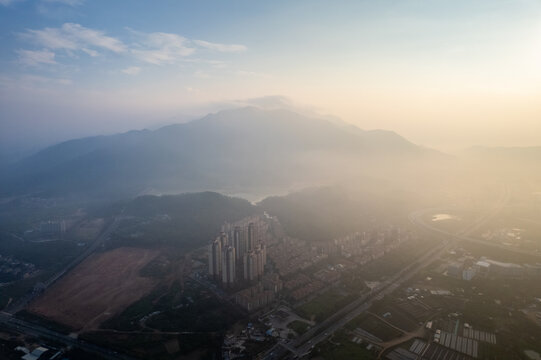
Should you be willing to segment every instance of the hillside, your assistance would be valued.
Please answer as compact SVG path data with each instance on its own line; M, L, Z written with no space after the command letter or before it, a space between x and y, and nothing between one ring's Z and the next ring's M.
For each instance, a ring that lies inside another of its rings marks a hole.
M219 112L188 123L168 126L154 131L136 131L110 136L101 136L68 141L48 148L11 166L1 178L3 196L16 194L35 193L45 196L99 196L120 198L133 196L149 190L172 193L211 190L232 193L239 191L261 191L266 188L286 190L297 184L317 185L369 174L391 177L403 170L411 171L412 166L421 166L444 158L443 154L417 146L393 132L380 130L364 131L352 126L341 126L323 119L311 118L286 110L264 110L249 107Z
M224 222L237 220L258 212L257 208L245 200L226 196L211 192L161 196L141 196L123 203L115 204L114 207L123 207L126 218L122 222L112 239L114 246L131 246L154 247L166 245L181 249L190 249L204 245L218 233Z

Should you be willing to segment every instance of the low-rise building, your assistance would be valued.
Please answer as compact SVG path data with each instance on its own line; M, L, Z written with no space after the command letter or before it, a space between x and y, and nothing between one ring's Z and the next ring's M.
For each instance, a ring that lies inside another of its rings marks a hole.
M485 261L490 264L490 275L501 276L506 277L519 278L524 275L524 267L520 265L512 263L506 263L488 259Z
M477 275L481 277L488 277L488 276L490 272L490 263L480 260L481 261L477 261L474 266L476 270Z
M475 276L477 271L476 270L474 267L468 267L462 271L462 279L468 281L472 280Z

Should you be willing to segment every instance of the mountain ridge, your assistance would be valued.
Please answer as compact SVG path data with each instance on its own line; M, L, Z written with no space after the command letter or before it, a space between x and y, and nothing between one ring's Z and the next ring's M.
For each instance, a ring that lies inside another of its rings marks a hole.
M436 151L417 146L394 132L383 130L365 130L355 127L344 128L325 119L305 116L289 110L278 109L264 110L253 107L243 107L214 113L186 123L169 125L155 130L135 130L119 134L70 140L49 147L11 166L2 180L4 195L12 193L38 192L42 194L63 195L69 194L134 196L146 188L173 189L179 192L209 190L219 190L230 187L245 188L273 185L286 187L296 182L325 180L329 175L350 168L360 171L363 165L368 167L384 161L399 163L444 155Z

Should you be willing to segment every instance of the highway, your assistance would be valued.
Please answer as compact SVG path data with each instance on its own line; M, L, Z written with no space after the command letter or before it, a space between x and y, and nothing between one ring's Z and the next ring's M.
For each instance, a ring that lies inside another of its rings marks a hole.
M72 346L77 347L85 351L99 355L105 359L116 360L130 360L134 358L121 354L112 350L95 345L48 329L44 327L30 322L15 318L13 315L24 308L37 294L31 291L20 299L6 307L0 314L0 327L28 335L37 336L60 342L68 346ZM122 218L124 208L119 215L105 228L90 246L61 270L44 282L44 289L48 288L90 255L109 238L112 233L117 227Z
M373 302L393 292L406 281L413 277L419 271L440 257L442 253L450 247L451 243L444 241L429 249L419 258L414 262L390 278L381 283L370 292L362 295L357 299L319 324L312 328L294 341L287 344L279 343L265 353L261 358L268 359L278 359L287 358L288 353L292 353L294 356L301 357L307 355L314 346L326 339L350 321L369 309Z
M454 233L447 231L425 222L424 218L427 213L433 213L437 211L447 211L442 208L434 208L421 210L414 212L409 215L409 221L432 232L440 234L454 240L465 241L481 245L488 246L499 249L520 254L541 257L541 253L503 245L503 244L493 242L479 239L471 236L471 234L477 230L489 220L498 214L502 210L509 200L509 192L507 187L503 187L501 196L492 210L480 218L473 224L469 227L457 233Z
M4 312L0 312L0 327L28 335L39 337L63 343L67 346L77 347L87 352L99 355L105 359L112 360L135 360L133 358L123 354L119 354L112 350L66 335L53 331L41 326L30 323L26 321L15 318L11 314Z
M52 276L43 283L43 290L48 288L90 255L107 240L112 233L117 227L122 217L123 209L119 215L105 228L91 245L78 256L69 263L61 270ZM15 314L26 307L29 302L32 301L37 294L32 289L23 297L7 306L3 311L11 314Z
M333 333L343 327L350 321L368 310L372 305L375 300L383 299L381 298L392 293L404 283L409 280L421 270L429 265L436 260L447 250L452 246L452 243L444 242L431 249L422 256L414 263L410 265L389 279L380 284L367 296L366 295L355 301L355 305L353 309L337 319L328 327L324 331L320 329L310 340L297 347L297 351L299 355L306 354L317 344L326 339Z
M325 340L352 320L368 310L374 301L392 293L404 283L410 279L420 271L434 262L446 251L455 246L456 241L473 239L469 235L495 216L504 208L509 199L509 192L506 186L503 186L500 196L494 207L486 214L481 217L468 227L455 234L444 231L422 221L422 216L432 209L415 212L409 215L410 222L440 235L444 235L447 239L427 251L413 263L406 267L389 279L381 283L368 294L364 294L358 299L351 303L292 342L285 344L279 343L264 354L262 359L279 359L291 357L305 357L319 343Z

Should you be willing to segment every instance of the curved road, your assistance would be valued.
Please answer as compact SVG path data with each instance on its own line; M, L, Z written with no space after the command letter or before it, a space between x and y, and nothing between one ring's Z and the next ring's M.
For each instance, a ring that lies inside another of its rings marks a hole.
M446 211L442 208L434 208L421 210L414 212L409 215L409 221L428 230L445 236L453 240L464 241L501 249L507 251L525 255L536 256L541 257L541 252L534 252L513 247L506 246L502 244L484 240L470 236L483 225L495 216L501 212L509 200L510 195L507 186L502 186L502 191L498 200L493 209L478 219L470 226L456 233L450 232L437 227L424 221L424 216L428 213L438 211Z

